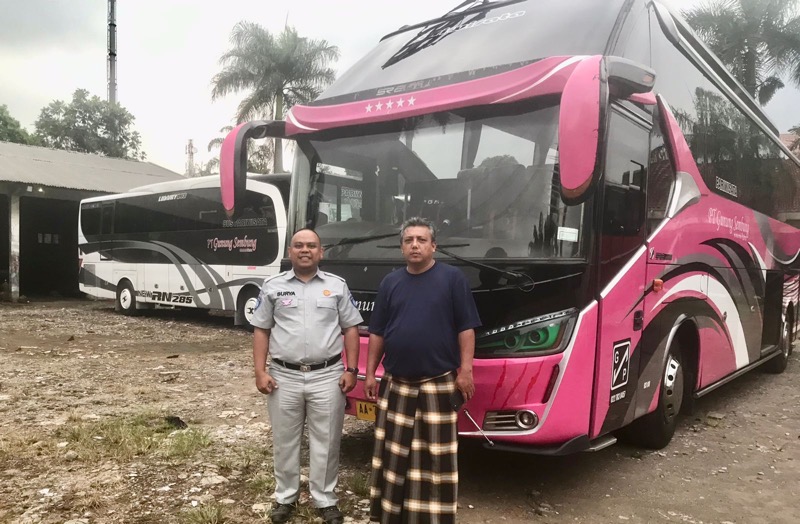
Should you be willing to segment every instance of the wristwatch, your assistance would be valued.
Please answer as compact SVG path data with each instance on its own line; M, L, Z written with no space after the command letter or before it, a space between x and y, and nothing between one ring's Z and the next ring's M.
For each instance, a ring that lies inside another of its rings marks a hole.
M359 371L358 368L352 367L348 367L344 370L347 372L349 372L357 376Z

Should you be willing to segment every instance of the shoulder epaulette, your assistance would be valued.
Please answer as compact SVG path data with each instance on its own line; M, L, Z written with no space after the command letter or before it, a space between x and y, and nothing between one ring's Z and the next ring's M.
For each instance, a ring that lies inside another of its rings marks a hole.
M265 279L262 285L265 284L278 277L286 275L288 272L289 271L286 271L279 273L266 278Z
M326 276L329 277L337 279L343 282L346 282L345 279L335 274L330 273L325 271L319 271L322 273Z

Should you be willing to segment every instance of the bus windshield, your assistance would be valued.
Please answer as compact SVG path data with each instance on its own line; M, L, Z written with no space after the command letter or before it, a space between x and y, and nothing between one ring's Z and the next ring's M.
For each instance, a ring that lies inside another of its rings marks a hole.
M403 221L416 215L430 219L436 225L438 246L458 256L472 258L583 259L584 205L568 206L561 200L558 164L558 105L528 102L523 106L480 108L439 113L371 126L363 126L300 141L295 162L298 202L295 224L315 228L327 248L326 259L354 259L397 258L398 238L394 237Z

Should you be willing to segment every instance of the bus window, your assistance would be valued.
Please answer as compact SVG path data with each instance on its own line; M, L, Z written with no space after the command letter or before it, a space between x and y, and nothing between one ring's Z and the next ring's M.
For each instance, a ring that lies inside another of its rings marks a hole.
M675 173L659 126L655 125L651 133L651 139L649 163L646 192L647 204L647 236L652 233L666 216L669 202L675 182Z
M113 234L114 209L114 203L108 203L102 205L102 234Z
M102 219L100 203L90 203L82 205L81 214L81 229L84 235L97 235L101 234L101 223Z
M643 127L616 112L612 112L609 135L608 151L606 159L605 182L604 231L605 235L622 236L633 236L638 234L643 224L644 198L644 184L648 160L649 142L649 133Z

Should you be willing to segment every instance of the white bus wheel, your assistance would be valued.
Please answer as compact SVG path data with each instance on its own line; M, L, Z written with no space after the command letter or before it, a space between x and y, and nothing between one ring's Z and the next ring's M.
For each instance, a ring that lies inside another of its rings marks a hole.
M125 315L131 316L135 315L137 311L136 304L136 295L132 284L127 280L123 280L118 284L117 289L115 310Z
M259 289L250 285L248 288L243 289L239 296L238 303L240 318L244 319L243 327L252 330L253 328L251 322L253 318L259 295Z

